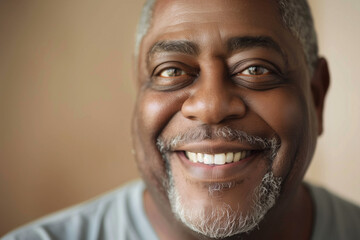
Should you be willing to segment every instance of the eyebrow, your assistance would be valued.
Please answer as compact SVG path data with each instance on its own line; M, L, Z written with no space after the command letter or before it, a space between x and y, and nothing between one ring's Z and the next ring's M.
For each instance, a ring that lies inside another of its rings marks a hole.
M243 50L251 48L259 47L270 48L278 52L284 59L287 63L287 59L286 55L278 43L270 37L266 36L244 36L242 37L236 37L230 38L227 42L228 53L232 53L239 50Z
M193 42L186 40L166 40L164 41L160 41L155 43L150 49L148 53L148 59L150 59L155 53L162 52L171 52L182 53L188 55L193 55L195 56L199 54L199 48L197 44Z
M240 37L234 37L230 38L227 42L227 50L230 54L236 51L259 47L270 48L274 50L280 54L284 59L287 63L287 59L286 55L278 43L270 37L266 36L242 36ZM157 42L152 46L148 52L147 56L147 60L150 61L151 57L155 54L161 52L173 52L196 56L200 54L200 48L196 43L186 40L165 40Z

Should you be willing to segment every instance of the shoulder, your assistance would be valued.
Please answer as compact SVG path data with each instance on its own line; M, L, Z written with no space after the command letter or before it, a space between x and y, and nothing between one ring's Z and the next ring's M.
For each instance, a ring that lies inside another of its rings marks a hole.
M314 240L321 239L360 239L360 207L355 204L343 199L336 195L323 188L311 185L308 185L310 191L313 199L315 211L314 221L313 238Z
M133 212L134 209L142 209L142 200L142 194L145 188L142 181L135 181L115 190L83 203L62 211L56 213L31 223L16 230L3 237L2 240L36 240L65 239L69 240L74 239L136 239L136 237L130 238L121 237L121 235L128 234L136 234L131 232L133 229L131 226L131 218L137 211Z

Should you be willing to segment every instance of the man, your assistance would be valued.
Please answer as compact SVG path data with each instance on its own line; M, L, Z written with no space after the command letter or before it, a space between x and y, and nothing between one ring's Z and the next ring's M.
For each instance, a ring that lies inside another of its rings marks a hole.
M177 1L160 0L148 1L144 8L138 31L136 52L137 62L137 85L138 93L133 122L133 135L136 160L144 182L137 182L91 202L51 216L5 236L4 240L17 239L237 239L360 239L360 209L322 189L302 183L303 177L314 153L317 137L322 131L322 119L324 100L329 83L329 77L326 60L318 57L316 38L309 8L305 1L293 0L181 0Z

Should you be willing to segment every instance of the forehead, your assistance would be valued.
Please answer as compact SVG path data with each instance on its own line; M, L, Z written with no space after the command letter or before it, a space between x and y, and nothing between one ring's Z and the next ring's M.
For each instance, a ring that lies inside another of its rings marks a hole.
M209 53L215 56L226 55L225 49L226 49L228 40L235 37L252 36L270 37L281 49L285 55L296 56L290 59L295 67L297 64L299 53L302 54L301 45L283 25L281 19L276 0L175 0L158 0L154 8L151 26L142 42L140 50L140 67L147 56L153 45L164 40L185 40L196 43L199 47L200 53Z
M181 38L196 40L200 41L207 37L206 33L211 35L211 38L221 38L221 40L225 40L233 35L277 35L284 30L280 18L276 1L270 0L179 0L175 1L165 0L158 0L153 13L153 18L149 34L151 38Z
M187 23L203 24L203 23L219 25L220 24L250 24L259 27L263 27L270 26L275 23L274 19L279 20L279 14L276 1L272 0L193 0L158 0L153 13L153 25L157 28L180 27Z

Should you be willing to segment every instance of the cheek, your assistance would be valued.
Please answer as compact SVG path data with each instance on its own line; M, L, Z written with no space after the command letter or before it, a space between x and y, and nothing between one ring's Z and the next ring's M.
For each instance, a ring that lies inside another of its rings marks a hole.
M152 92L148 90L144 90L138 95L132 123L133 139L133 145L135 149L135 156L139 170L147 185L147 187L155 199L163 199L159 202L167 202L167 192L163 185L166 178L167 178L165 161L163 161L162 157L156 146L156 142L157 138L172 117L178 111L177 103L179 99L176 94L166 93L161 93Z
M278 89L271 93L265 95L261 97L257 97L262 104L258 106L258 111L263 119L282 137L287 139L290 137L294 137L294 134L298 133L302 126L306 117L306 113L304 103L301 99L303 98L294 91L290 91L283 89ZM262 100L261 98L266 98Z
M178 98L175 94L169 93L146 92L139 98L138 113L138 119L139 123L138 126L140 127L143 137L152 139L156 141L156 139L162 130L170 120L174 114L180 110L181 106L179 108L176 103Z
M135 157L140 174L145 181L148 189L156 199L160 198L162 201L166 201L167 196L166 191L163 186L164 180L166 177L166 167L161 155L156 146L156 139L158 134L161 130L167 116L172 114L167 112L167 105L165 101L154 94L149 93L145 91L141 91L137 98L132 124L133 146L135 150Z
M273 164L273 171L276 176L284 176L288 174L292 166L299 151L304 148L303 144L306 137L306 132L308 132L308 114L306 102L304 96L293 88L279 88L266 92L257 92L255 97L253 96L255 100L251 103L254 110L274 131L280 138L281 142L281 146L279 150L278 155Z
M156 145L157 138L174 114L178 111L176 107L176 97L171 96L171 93L159 93L148 90L144 90L138 96L134 114L132 132L133 130L133 143L135 150L135 157L140 171L143 177L148 180L152 179L156 179L160 182L162 177L165 177L165 163Z

